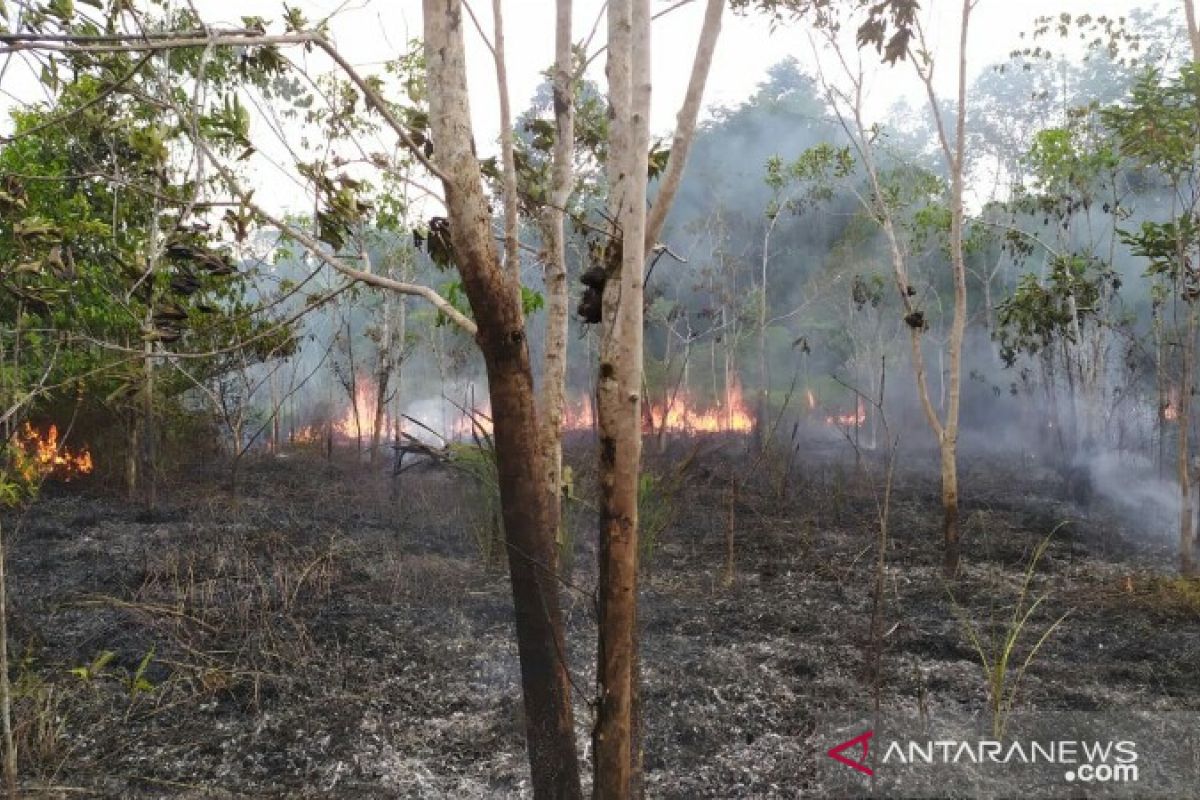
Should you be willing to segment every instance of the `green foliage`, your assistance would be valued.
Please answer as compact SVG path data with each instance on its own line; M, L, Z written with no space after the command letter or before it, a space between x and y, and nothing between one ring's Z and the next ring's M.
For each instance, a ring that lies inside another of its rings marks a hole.
M857 21L856 38L859 48L873 48L886 63L892 64L907 57L914 33L917 11L920 7L918 0L883 0L838 4L823 0L733 0L732 7L740 10L756 8L770 15L774 24L787 19L802 19L816 26L836 30L843 26L845 13L866 13Z
M984 674L992 720L992 734L998 741L1002 739L1015 702L1022 679L1044 644L1071 612L1066 612L1045 627L1039 635L1031 629L1033 616L1048 596L1031 597L1031 584L1038 565L1060 525L1036 547L1026 567L1023 580L1014 601L1011 614L1006 616L994 613L986 628L974 623L962 605L951 596L951 602L966 635L977 655ZM1038 637L1026 651L1024 659L1020 661L1019 646L1028 635Z
M552 154L557 138L554 97L551 83L547 81L539 87L532 106L517 119L514 140L514 155L522 212L531 218L539 215L548 201L552 175ZM583 80L575 82L574 163L575 184L568 200L568 211L579 214L589 202L600 198L603 167L605 161L608 135L607 100L594 82ZM669 156L669 150L656 143L649 152L649 175L652 179L664 169ZM485 176L499 187L501 172L496 159L492 158L481 162Z
M1097 259L1078 256L1057 256L1050 261L1048 275L1044 280L1031 273L1023 276L1011 296L1002 300L997 310L998 329L995 335L1001 345L1001 355L1007 366L1013 366L1021 353L1034 355L1060 339L1077 344L1076 328L1091 320L1096 320L1101 298L1115 292L1121 284L1119 275Z
M1156 70L1147 70L1135 84L1131 97L1126 104L1105 109L1101 116L1118 134L1121 152L1139 166L1157 171L1170 183L1175 195L1175 217L1161 221L1146 220L1136 230L1121 230L1121 238L1134 254L1147 260L1147 275L1167 281L1176 288L1182 301L1192 303L1200 298L1200 258L1196 257L1200 236L1200 186L1195 182L1200 160L1197 144L1200 139L1200 64L1189 64L1173 79L1166 79Z
M1194 174L1196 167L1196 143L1200 138L1200 65L1190 64L1182 69L1177 77L1167 80L1156 68L1145 71L1135 84L1128 102L1102 110L1102 119L1119 135L1121 152L1139 164L1158 170L1174 182Z
M250 113L233 87L240 82L263 86L278 72L264 46L240 54L220 47L203 57L199 49L150 54L110 52L47 59L42 78L49 99L12 112L13 133L0 150L0 262L13 267L0 269L0 316L14 324L0 335L20 335L22 360L2 383L4 394L29 392L37 381L63 388L43 398L52 404L84 397L87 403L116 410L129 404L145 380L144 366L128 357L148 343L158 349L191 354L191 374L203 379L241 363L286 355L293 347L290 330L253 313L267 299L251 290L252 272L237 262L232 244L246 242L254 221L246 208L229 207L216 225L201 200L208 187L197 184L188 149L190 122L151 99L162 94L161 81L177 83L166 100L188 107L194 94L179 86L202 74L211 103L197 112L195 127L218 154L247 156ZM105 33L102 20L93 18L97 3L30 6L32 16L23 20L32 30L85 36ZM159 369L155 405L178 396L190 384L173 370ZM189 11L143 20L150 28L197 27ZM222 356L194 357L207 351L223 351ZM255 343L240 350L236 342Z
M1194 216L1182 216L1176 219L1164 222L1143 221L1138 229L1120 231L1120 239L1130 247L1133 254L1149 261L1146 274L1152 276L1166 276L1172 280L1183 280L1184 299L1190 301L1196 299L1198 275L1195 270L1188 268L1187 255L1200 241L1200 222Z
M95 656L90 663L69 669L68 672L88 684L92 683L103 674L105 670L115 657L116 653L110 650L103 650Z
M153 645L143 656L133 671L118 669L115 673L109 669L117 654L111 650L104 650L97 654L90 663L69 669L68 673L76 677L85 684L91 685L102 678L111 675L122 683L128 691L130 700L136 700L140 694L153 692L156 687L146 676L155 656L156 649Z
M139 694L153 692L156 687L148 679L146 675L155 655L156 649L152 646L142 658L133 672L129 677L127 683L131 699L136 699Z
M836 147L827 143L821 143L803 151L795 160L788 162L778 156L773 156L767 160L764 181L773 193L766 212L769 220L784 212L798 214L833 198L835 188L855 173L855 161L848 147Z

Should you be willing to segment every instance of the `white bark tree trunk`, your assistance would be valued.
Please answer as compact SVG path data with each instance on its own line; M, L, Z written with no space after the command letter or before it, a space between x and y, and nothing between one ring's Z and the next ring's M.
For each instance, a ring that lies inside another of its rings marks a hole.
M573 182L574 126L574 82L572 59L572 0L558 0L556 9L555 63L552 80L556 136L553 154L549 201L542 213L540 223L544 241L544 279L546 298L546 321L541 392L539 402L541 429L540 445L545 455L543 490L549 497L555 518L557 542L560 551L567 543L563 533L561 501L562 485L562 431L566 392L566 373L568 342L569 304L565 240L565 217Z

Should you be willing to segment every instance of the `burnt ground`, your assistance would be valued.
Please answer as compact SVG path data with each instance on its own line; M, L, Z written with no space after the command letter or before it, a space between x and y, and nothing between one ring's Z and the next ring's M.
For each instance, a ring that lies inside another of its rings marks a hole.
M300 452L248 465L235 496L223 474L196 471L165 488L163 507L152 515L84 484L50 487L20 522L8 518L13 668L21 765L28 797L517 797L529 789L507 580L502 569L482 563L476 537L487 517L471 478L443 467L408 471L398 485L381 469ZM648 454L650 470L661 477L650 501L667 524L648 559L642 613L647 795L662 798L844 796L870 789L823 753L871 715L873 684L866 676L879 465L858 469L844 447L812 447L798 463L752 463L740 442L724 440ZM884 710L930 722L987 725L987 687L963 620L982 627L1006 618L1033 550L1056 527L1031 592L1044 597L1018 646L1018 662L1048 624L1070 611L1028 666L1012 715L1082 712L1121 718L1200 712L1200 587L1170 577L1174 566L1172 526L1152 513L1117 515L1100 497L1087 512L1060 499L1058 484L1026 465L967 455L963 469L966 573L953 587L940 580L938 484L920 459L899 463L890 514L884 655L879 694ZM586 761L593 634L594 541L587 447L574 456L578 498L570 503L577 559L566 601L580 746ZM981 775L960 786L919 779L905 791L928 796L1005 796L1019 785ZM731 507L736 558L733 584L723 579ZM1084 796L1034 782L1019 791L1030 796ZM734 496L730 474L742 477Z

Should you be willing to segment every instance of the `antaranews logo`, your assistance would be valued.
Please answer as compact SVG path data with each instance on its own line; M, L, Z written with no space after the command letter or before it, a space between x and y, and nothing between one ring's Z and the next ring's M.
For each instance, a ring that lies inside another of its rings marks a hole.
M866 764L869 758L869 743L874 734L874 730L868 730L863 733L837 745L827 751L827 755L837 761L861 772L868 776L873 776L873 769ZM862 751L861 759L856 760L845 755L845 751L861 746Z
M1053 765L1065 768L1061 775L1067 783L1131 783L1139 780L1138 755L1135 742L1128 740L1111 741L1085 740L1012 741L943 739L939 740L891 740L882 748L883 755L879 762L880 769L889 764L909 766L1004 765ZM875 730L868 730L827 750L829 758L872 778L876 772L869 764L871 738L875 736Z

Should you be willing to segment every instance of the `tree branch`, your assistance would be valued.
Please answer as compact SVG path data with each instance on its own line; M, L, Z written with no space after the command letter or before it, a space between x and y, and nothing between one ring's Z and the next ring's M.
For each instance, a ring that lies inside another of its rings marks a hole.
M721 27L721 21L725 3L721 0L708 0L703 24L684 101L678 114L676 127L666 169L653 205L649 212L646 226L645 247L647 254L656 245L680 184L690 148L694 139L699 110Z

